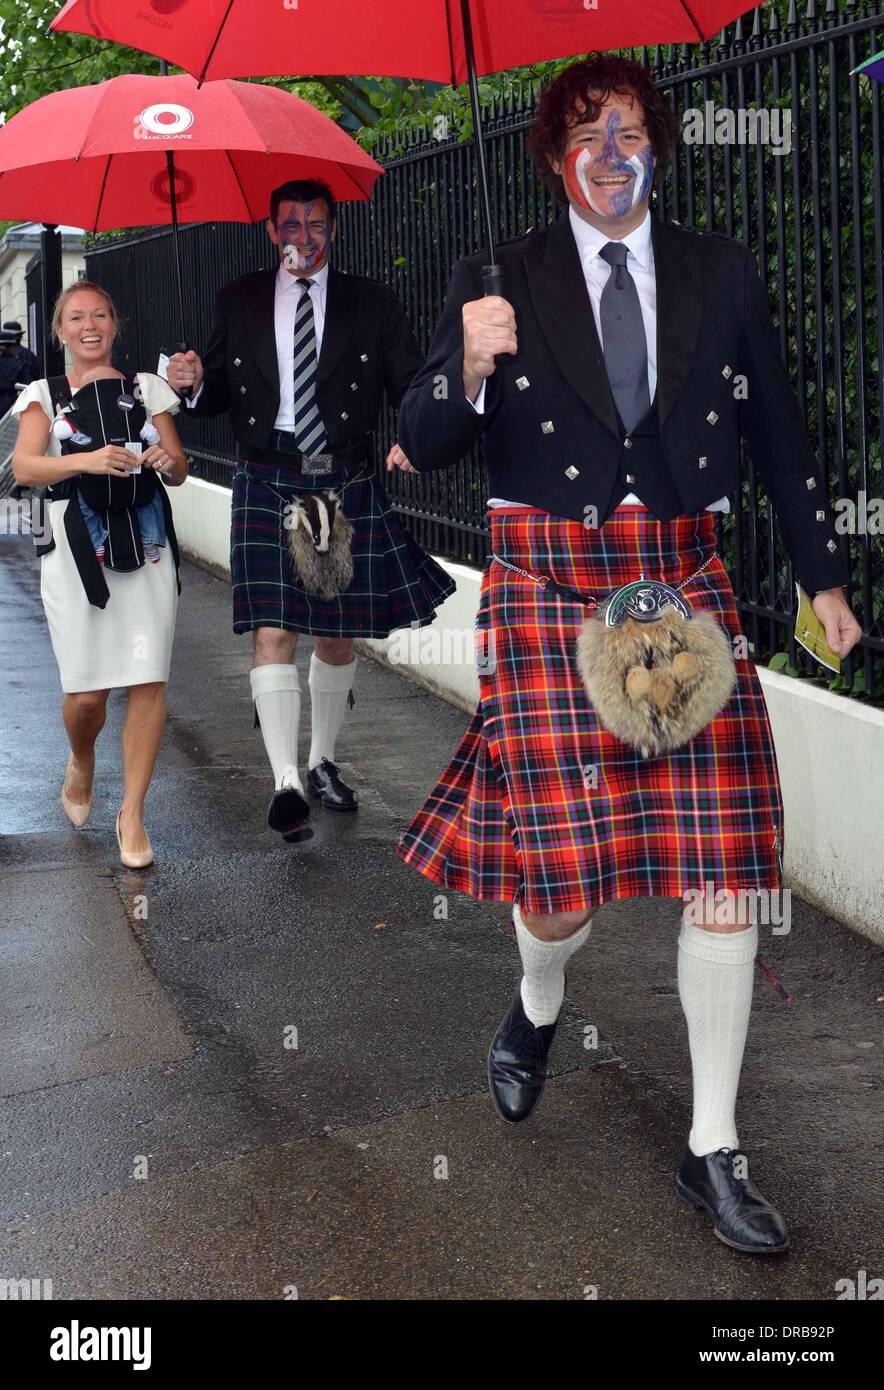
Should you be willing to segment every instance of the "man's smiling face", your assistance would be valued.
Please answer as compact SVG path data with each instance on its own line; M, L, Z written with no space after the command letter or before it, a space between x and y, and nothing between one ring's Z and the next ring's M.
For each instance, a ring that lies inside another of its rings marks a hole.
M594 122L585 118L585 107L577 112L577 123L569 127L567 147L562 158L551 163L554 171L562 176L568 200L580 216L603 229L626 232L643 220L651 194L656 163L640 103L630 96L612 92Z
M272 241L279 248L280 260L293 275L312 276L326 263L336 232L336 222L330 219L328 205L323 197L307 202L284 201L280 204L276 222L268 221L268 232Z

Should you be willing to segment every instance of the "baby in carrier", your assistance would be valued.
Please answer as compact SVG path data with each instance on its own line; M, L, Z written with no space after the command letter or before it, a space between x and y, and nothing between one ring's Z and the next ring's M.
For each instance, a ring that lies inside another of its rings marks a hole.
M146 415L137 381L129 381L109 366L98 366L82 375L78 389L70 393L69 403L64 405L58 400L53 431L65 455L92 451L104 445L115 444L138 456L144 448L159 442L159 432ZM108 513L126 505L134 507L138 517L144 558L156 564L160 557L160 547L166 543L165 518L161 495L154 479L145 476L143 485L137 480L142 471L140 463L130 468L131 488L126 480L83 475L78 492L78 501L98 562L104 563L110 527Z

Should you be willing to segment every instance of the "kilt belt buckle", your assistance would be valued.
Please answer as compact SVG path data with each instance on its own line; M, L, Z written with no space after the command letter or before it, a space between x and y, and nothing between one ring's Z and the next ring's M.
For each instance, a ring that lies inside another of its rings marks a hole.
M621 627L628 617L641 624L658 621L666 608L672 608L685 619L692 619L692 609L677 589L661 581L647 580L642 575L639 580L627 583L616 590L606 604L604 621L607 628Z
M326 452L312 455L302 454L302 473L307 476L317 476L330 474L334 471L334 453Z

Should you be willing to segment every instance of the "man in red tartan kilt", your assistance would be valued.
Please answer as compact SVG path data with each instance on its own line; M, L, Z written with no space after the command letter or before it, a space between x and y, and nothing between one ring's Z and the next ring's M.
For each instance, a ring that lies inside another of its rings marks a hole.
M541 1094L564 992L564 965L590 934L592 913L603 902L642 894L683 897L676 966L693 1067L693 1117L676 1179L681 1198L709 1215L719 1239L748 1254L788 1249L784 1218L751 1181L735 1127L735 1103L750 1011L758 932L753 902L782 887L783 811L775 754L762 689L740 626L732 588L716 549L715 511L727 511L739 481L740 437L763 479L791 559L834 650L845 656L861 635L843 592L848 579L799 407L782 362L766 294L749 251L731 237L699 234L651 214L650 199L678 137L677 120L642 66L614 56L593 55L558 75L541 99L530 143L533 157L566 209L556 223L500 249L506 297L482 297L481 254L458 262L428 359L405 396L400 417L401 444L419 472L452 464L485 436L493 556L484 570L478 619L480 703L454 759L399 843L396 853L431 880L479 899L511 901L524 977L491 1045L488 1077L497 1112L510 1123L527 1119ZM716 635L733 678L719 711L687 739L651 753L611 732L583 683L576 653L586 614L620 587L642 578L671 586Z

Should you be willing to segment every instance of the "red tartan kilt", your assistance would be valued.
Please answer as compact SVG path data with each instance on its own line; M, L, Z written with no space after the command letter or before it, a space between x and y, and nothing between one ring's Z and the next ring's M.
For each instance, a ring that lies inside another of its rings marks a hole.
M436 883L479 899L519 901L527 912L544 913L593 908L604 902L631 896L681 896L690 891L776 889L782 886L783 809L775 752L761 684L751 657L736 654L737 686L721 713L685 746L667 755L646 758L601 727L575 666L575 643L586 612L579 604L555 596L491 560L484 571L477 623L480 702L453 760L396 847L398 856ZM706 511L661 522L643 507L627 507L597 530L532 509L491 509L492 550L503 559L583 593L601 596L643 574L679 586L716 550L715 514ZM732 587L719 556L683 591L693 609L712 613L733 639L742 635Z

